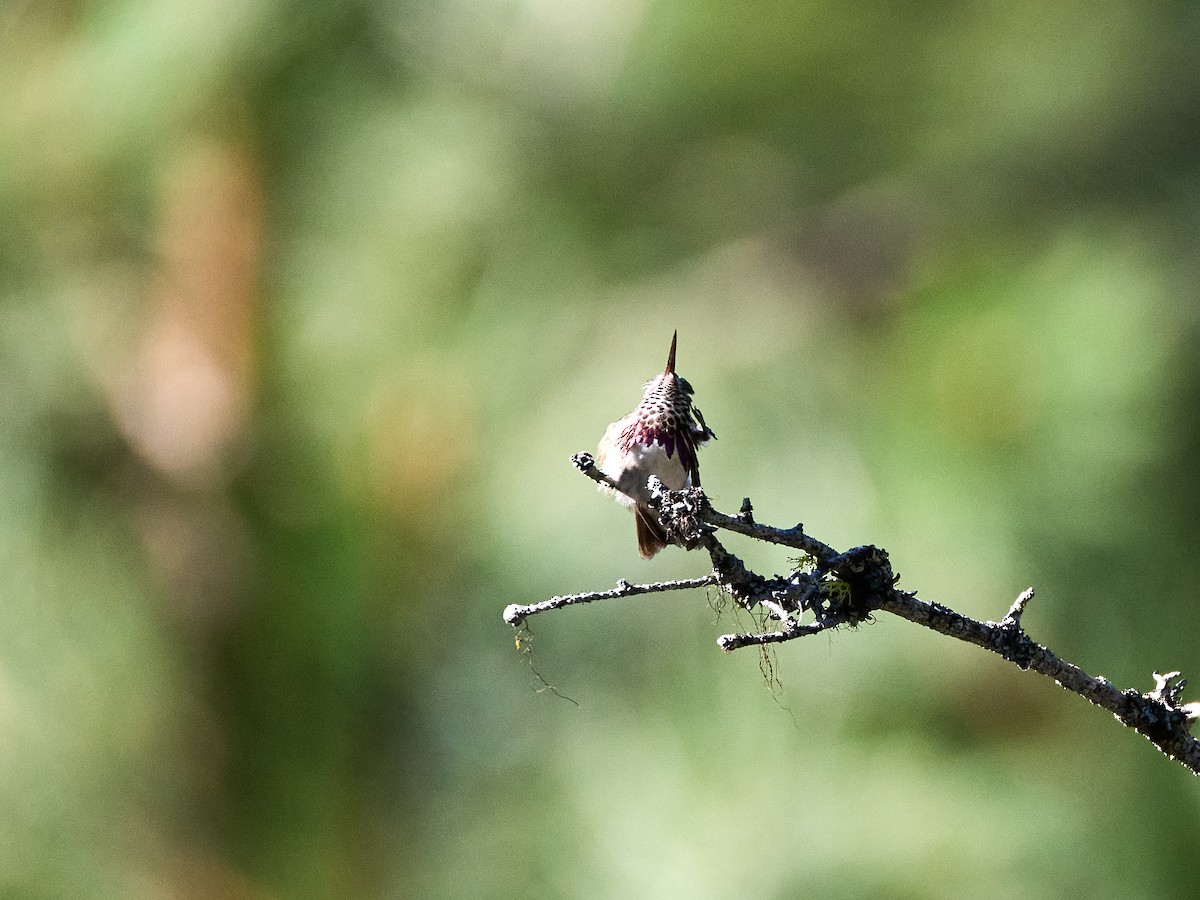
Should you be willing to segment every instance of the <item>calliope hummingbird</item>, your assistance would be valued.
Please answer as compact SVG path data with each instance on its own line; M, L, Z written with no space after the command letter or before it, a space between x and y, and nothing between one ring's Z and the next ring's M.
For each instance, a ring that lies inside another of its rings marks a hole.
M677 332L672 339L665 370L645 385L642 400L632 412L608 426L598 446L597 462L599 469L613 479L619 490L614 496L624 505L634 510L639 551L642 558L649 559L669 543L657 515L649 505L650 496L647 482L650 476L657 476L670 491L701 486L696 449L710 438L716 437L692 402L693 386L675 372Z

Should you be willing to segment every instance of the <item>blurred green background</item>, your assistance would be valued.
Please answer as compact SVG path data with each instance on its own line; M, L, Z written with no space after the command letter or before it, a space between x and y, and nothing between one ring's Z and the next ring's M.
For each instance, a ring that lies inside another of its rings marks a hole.
M1197 356L1200 201L1200 11L1190 2L722 3L673 0L354 0L319 3L19 0L0 5L0 889L9 898L392 898L1193 897L1200 838L1200 785L1141 738L1049 682L896 619L780 647L773 695L754 649L722 656L714 637L749 625L696 591L572 609L533 620L533 666L578 707L540 688L500 614L506 604L633 581L702 575L706 559L671 549L648 564L637 558L632 518L568 464L635 403L679 328L679 366L720 439L702 454L705 487L726 512L752 496L761 522L795 524L837 547L886 546L905 586L977 617L997 619L1027 584L1039 589L1025 625L1066 658L1125 687L1151 688L1153 669L1199 677L1200 362ZM787 570L787 556L731 537L728 545L764 572Z

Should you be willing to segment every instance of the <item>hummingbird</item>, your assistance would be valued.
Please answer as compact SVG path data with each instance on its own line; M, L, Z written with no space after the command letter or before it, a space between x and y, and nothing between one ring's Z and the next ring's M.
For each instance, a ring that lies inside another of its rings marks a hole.
M716 435L707 425L700 411L692 402L693 389L690 383L675 372L677 330L673 335L664 372L645 384L642 400L632 412L608 426L598 446L597 466L617 484L616 499L634 511L639 552L643 559L650 559L669 543L657 514L649 505L650 494L647 482L650 476L657 476L670 491L701 486L696 452L699 446Z

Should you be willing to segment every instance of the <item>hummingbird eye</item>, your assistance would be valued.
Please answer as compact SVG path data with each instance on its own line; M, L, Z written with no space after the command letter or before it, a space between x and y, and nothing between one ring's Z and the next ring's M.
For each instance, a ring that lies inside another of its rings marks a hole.
M676 377L679 387L688 394L694 394L694 389L686 379L677 375Z

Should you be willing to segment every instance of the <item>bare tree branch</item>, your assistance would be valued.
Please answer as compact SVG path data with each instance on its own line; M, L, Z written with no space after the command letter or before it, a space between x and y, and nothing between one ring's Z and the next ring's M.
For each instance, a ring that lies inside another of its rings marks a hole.
M1000 622L978 621L942 605L917 599L914 592L900 591L886 551L872 546L857 547L843 553L806 534L801 524L784 530L755 522L748 497L735 517L714 510L700 488L670 492L652 476L649 482L651 501L669 538L687 549L705 548L713 564L713 573L702 578L637 585L621 580L613 590L555 597L533 605L509 605L503 619L515 628L529 616L574 604L705 586L719 586L747 611L758 607L779 624L778 630L719 636L717 645L725 651L793 640L843 626L854 626L884 611L947 636L990 650L1021 668L1038 672L1110 713L1195 774L1200 774L1200 742L1188 732L1200 714L1200 703L1181 704L1184 681L1178 672L1154 673L1155 688L1148 693L1117 688L1105 678L1093 676L1029 638L1020 623L1024 612L1035 595L1032 587L1020 594ZM754 572L724 547L716 536L717 528L799 551L805 556L789 575L766 577ZM598 469L589 453L579 453L571 459L579 470L594 481L616 489L611 479ZM813 617L810 623L800 624L805 613Z

